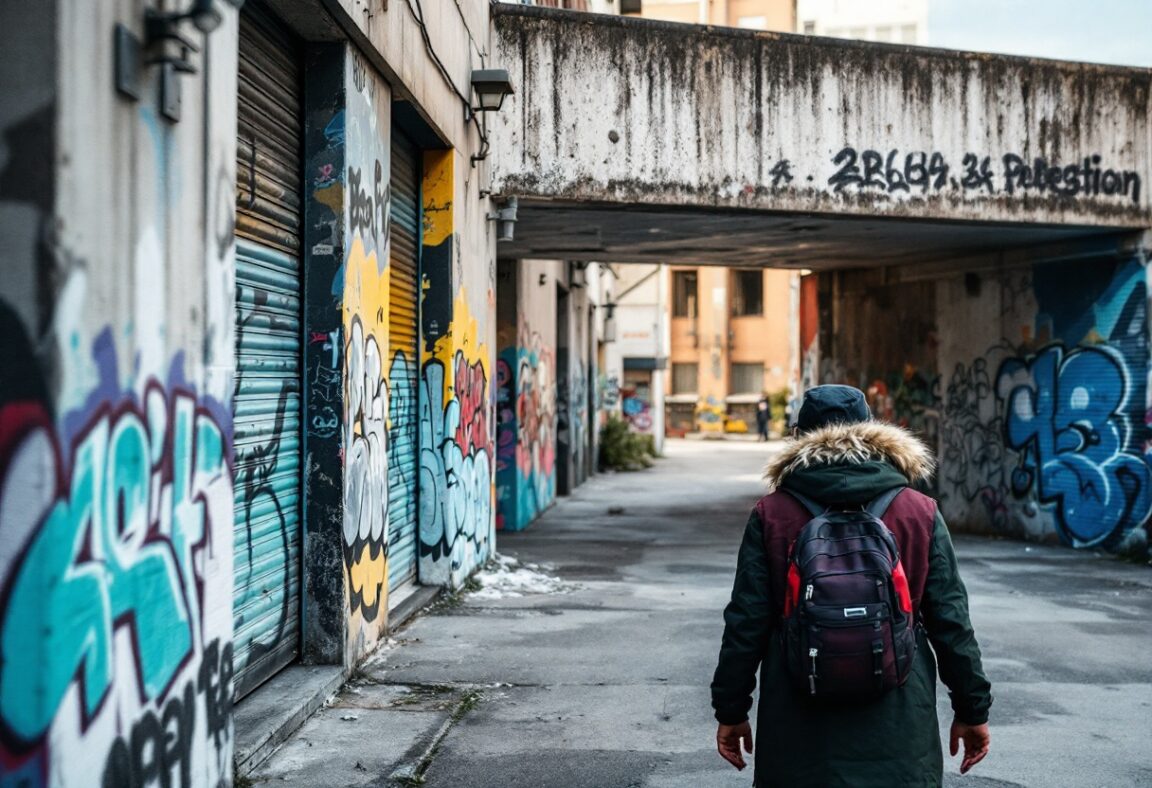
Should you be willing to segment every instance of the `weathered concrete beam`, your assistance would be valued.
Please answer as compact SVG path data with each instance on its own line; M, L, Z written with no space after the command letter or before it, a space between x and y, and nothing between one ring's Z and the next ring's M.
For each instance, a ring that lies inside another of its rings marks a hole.
M1152 223L1152 127L1149 120L1152 71L664 23L516 5L494 5L493 64L509 69L517 92L491 120L494 192L543 199L992 222L1145 228Z

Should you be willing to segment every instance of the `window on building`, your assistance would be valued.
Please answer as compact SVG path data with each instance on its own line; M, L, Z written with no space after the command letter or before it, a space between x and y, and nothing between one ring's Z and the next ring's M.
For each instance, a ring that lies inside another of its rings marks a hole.
M816 31L816 22L812 20L803 22L803 30L804 34L810 35L814 35Z
M875 29L875 36L874 40L878 42L893 42L893 28L889 26L880 26Z
M903 25L901 28L901 42L907 44L915 44L917 41L917 26L913 24L911 25Z
M853 27L848 29L847 36L848 38L858 40L865 40L867 37L867 28L863 27Z
M673 271L673 317L697 317L697 271Z
M759 394L763 392L764 382L764 363L756 363L732 363L730 371L729 393L734 395L749 394Z
M742 16L738 18L737 25L739 28L760 30L767 30L767 18L764 16Z
M733 270L731 277L731 297L732 315L736 317L761 315L763 311L763 271L759 269L750 270Z
M698 390L698 363L682 363L672 362L672 394L695 394Z

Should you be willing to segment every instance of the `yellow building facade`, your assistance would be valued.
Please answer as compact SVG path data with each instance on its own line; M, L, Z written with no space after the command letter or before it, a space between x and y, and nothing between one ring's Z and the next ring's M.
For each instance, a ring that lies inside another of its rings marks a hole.
M668 268L670 352L665 401L667 434L682 435L688 432L733 433L755 432L757 403L766 394L786 400L795 384L798 368L797 312L799 275L791 271L700 266Z

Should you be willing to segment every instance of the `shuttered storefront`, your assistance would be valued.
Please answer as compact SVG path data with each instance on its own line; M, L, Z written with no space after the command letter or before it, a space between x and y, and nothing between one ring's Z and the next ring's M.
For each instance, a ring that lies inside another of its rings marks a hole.
M298 656L300 635L301 553L301 242L302 100L299 45L285 31L249 3L241 17L239 52L236 295L236 385L234 395L235 528L234 537L234 661L236 698L242 697Z
M389 588L393 589L416 577L417 540L418 434L417 410L414 406L420 362L418 351L418 304L419 280L421 155L419 149L393 126L391 150L390 310L389 340L391 360L401 352L408 361L402 368L405 381L394 376L390 382L392 390L407 392L412 407L400 408L391 426L389 505ZM401 365L393 365L394 373L401 370Z

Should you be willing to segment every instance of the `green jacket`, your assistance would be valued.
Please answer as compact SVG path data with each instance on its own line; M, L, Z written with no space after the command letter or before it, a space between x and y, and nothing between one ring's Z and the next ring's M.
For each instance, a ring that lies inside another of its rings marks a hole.
M955 717L970 724L986 723L992 699L969 616L967 597L947 527L938 512L932 528L928 573L920 606L924 627L915 667L906 684L870 704L834 707L813 705L789 685L778 635L777 606L769 591L769 564L759 515L754 511L744 532L731 600L724 612L725 627L718 665L711 688L717 720L731 725L747 719L760 667L760 692L755 751L756 785L794 788L938 786L942 783L943 761L936 707L936 672L949 689ZM913 483L924 471L899 452L875 451L840 462L827 452L803 453L793 451L769 468L774 483L817 500L863 504L890 487Z

